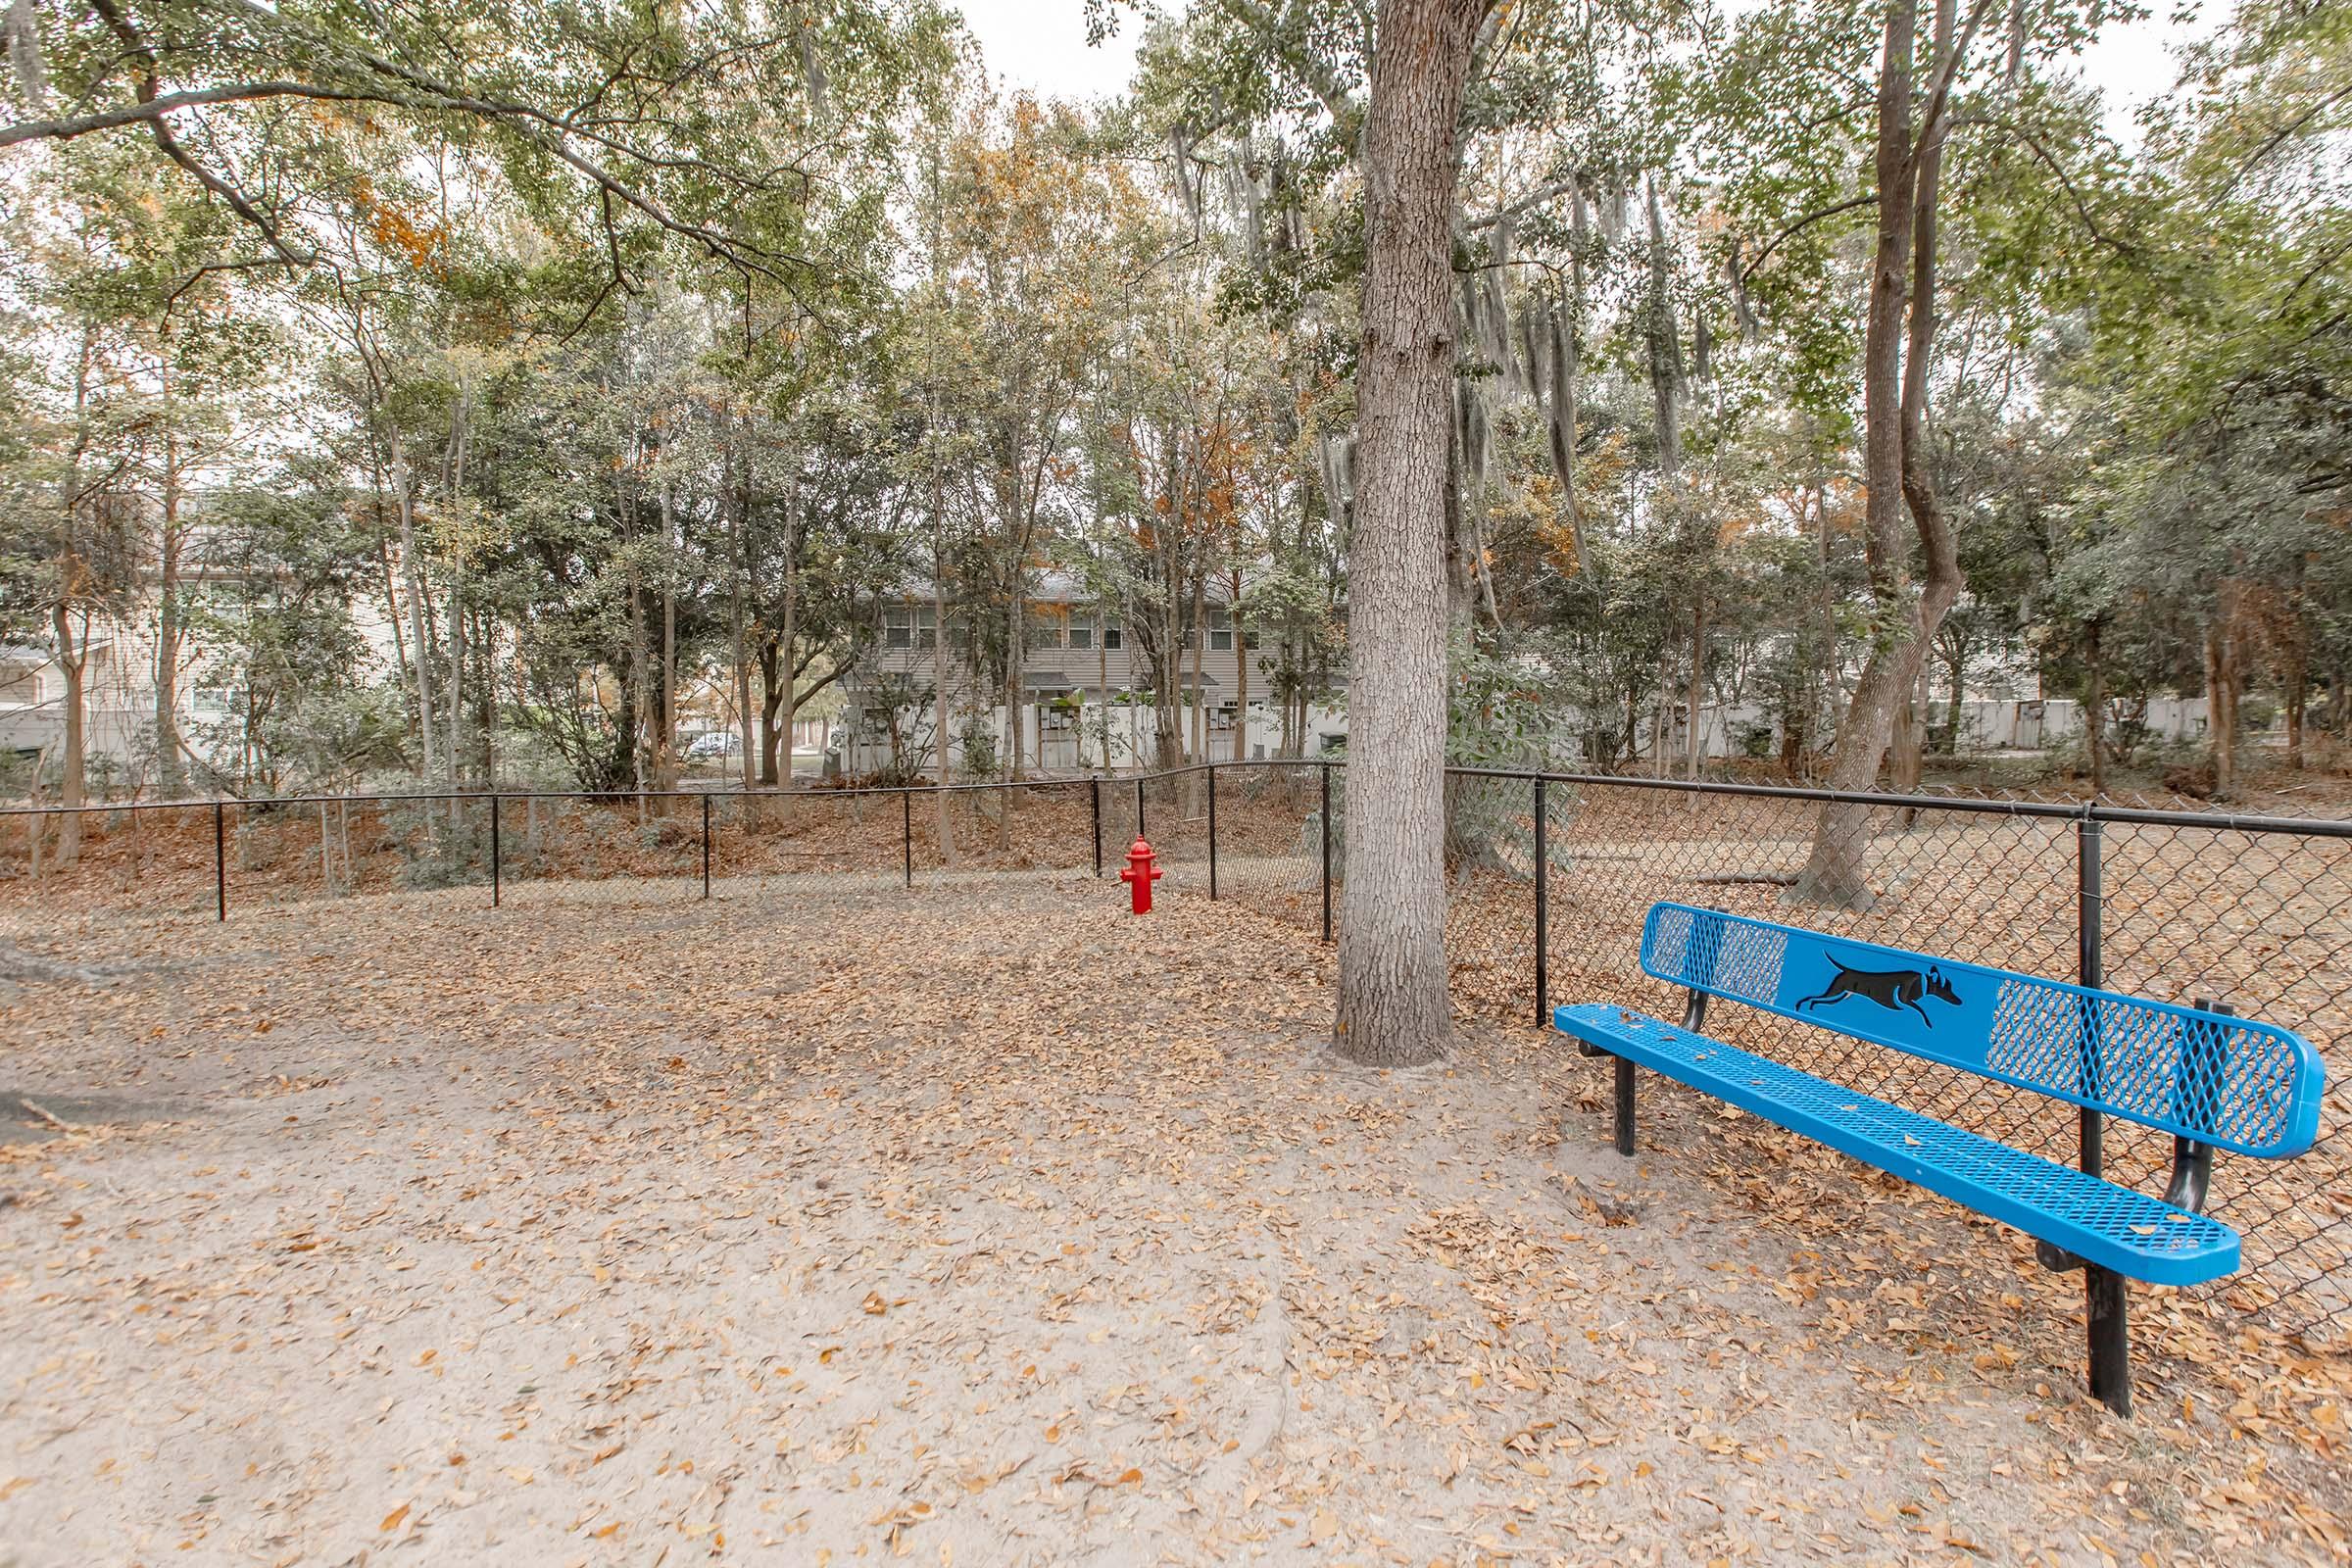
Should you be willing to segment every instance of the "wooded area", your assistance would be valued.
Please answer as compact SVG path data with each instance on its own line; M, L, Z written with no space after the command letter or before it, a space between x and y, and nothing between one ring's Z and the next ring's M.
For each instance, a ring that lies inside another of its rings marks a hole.
M1623 4L1389 5L1376 20L1315 0L1202 0L1181 19L1098 6L1094 27L1145 29L1129 89L1087 106L1000 93L956 16L920 0L699 8L259 6L250 0L14 0L1 194L0 641L38 651L62 679L63 731L28 786L60 806L87 798L87 662L135 631L154 711L136 788L159 797L539 776L595 788L674 783L687 694L708 692L738 732L741 781L778 781L777 734L838 688L958 736L1002 703L1010 731L986 752L1016 780L1040 754L1020 715L1034 594L1050 570L1130 629L1164 766L1197 754L1205 726L1180 696L1214 602L1269 662L1275 755L1305 743L1304 704L1353 694L1351 791L1433 795L1440 761L1699 771L1705 714L1756 713L1740 744L1789 778L1907 787L1961 742L1962 702L1992 685L2080 699L2082 775L2160 763L2216 800L2238 792L2253 721L2281 713L2287 767L2330 761L2352 716L2352 587L2344 546L2352 202L2341 145L2352 98L2352 6L2247 0L2123 138L2078 52L2145 12L2087 0L1791 0L1665 16ZM891 606L928 612L963 679L878 680L870 670ZM1827 813L1802 891L1831 904L1860 896L1857 817ZM1368 888L1410 857L1357 804L1348 881ZM2194 758L2148 736L2149 702L2201 696L2209 720ZM220 702L199 749L183 695L197 663ZM1393 778L1375 730L1416 753Z

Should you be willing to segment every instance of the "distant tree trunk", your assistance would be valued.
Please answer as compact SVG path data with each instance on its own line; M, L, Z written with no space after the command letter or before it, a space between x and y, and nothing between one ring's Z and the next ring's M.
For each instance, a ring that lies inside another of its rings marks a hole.
M496 788L495 727L497 705L495 673L498 639L498 627L487 612L477 610L467 641L482 665L482 679L476 684L475 710L476 713L478 780L482 787Z
M81 828L80 808L86 801L85 676L88 653L86 616L77 641L74 631L74 611L62 593L51 610L55 660L65 680L61 763L60 819L56 859L61 864L71 864L77 858ZM67 566L78 568L78 557L68 554Z
M1165 771L1181 763L1182 739L1179 724L1181 710L1176 705L1182 680L1181 593L1172 568L1162 571L1163 592L1157 656L1152 660L1154 739L1153 767Z
M2104 766L2106 750L2104 670L2101 644L2101 620L2094 616L2085 623L2083 718L2091 789L2094 800L2105 794Z
M1925 717L1923 701L1925 666L1923 660L1921 675L1912 688L1904 693L1897 707L1891 734L1888 763L1889 786L1898 793L1914 793L1918 788L1923 777Z
M382 493L387 481L381 463L380 450L376 450L373 475L374 498L371 508L375 524L375 542L386 618L395 645L396 670L401 687L411 687L412 677L407 642L383 514Z
M1684 383L1684 368L1679 339L1679 326L1670 289L1669 253L1663 229L1662 214L1654 177L1647 182L1647 214L1649 236L1649 292L1644 312L1647 366L1653 395L1658 468L1662 477L1678 472L1682 455L1680 412Z
M755 786L757 761L754 712L752 709L746 596L749 562L748 540L750 490L750 459L745 454L740 483L729 486L734 527L730 616L734 683L739 730L738 768L743 788L748 791Z
M450 576L448 640L450 670L447 692L446 779L449 790L454 793L462 788L464 671L466 653L463 599L463 565L453 561ZM454 822L460 807L454 800L449 806Z
M663 543L662 587L662 643L657 753L657 787L667 792L678 787L677 737L677 659L676 581L677 540L671 489L664 481L660 494Z
M932 599L934 613L933 643L936 767L937 782L944 787L937 795L938 836L943 866L954 868L956 859L949 794L944 788L950 781L950 763L952 740L949 690L949 644L946 606L940 566L942 553L938 520L940 502L939 481L935 470L933 477L934 535Z
M1705 746L1705 733L1703 721L1703 685L1705 662L1706 598L1702 583L1695 586L1692 624L1692 643L1689 688L1690 724L1686 760L1686 778L1694 781L1699 776Z
M771 757L780 752L778 771L782 785L791 787L793 743L800 701L795 648L799 630L798 575L793 563L800 541L788 535L785 592L780 632L781 736L771 736L766 743ZM897 734L897 719L893 713L893 734Z
M436 754L436 730L429 668L432 644L425 627L425 600L421 560L414 524L414 500L412 474L396 428L389 432L392 477L399 527L399 541L407 591L411 645L416 652L415 670L421 753L419 776L429 778Z
M1192 755L1189 760L1199 762L1207 760L1207 718L1205 702L1204 660L1208 637L1206 599L1206 575L1204 571L1196 575L1193 592L1192 707Z
M2238 703L2242 671L2239 642L2242 584L2235 576L2224 576L2219 586L2215 611L2207 624L2204 642L2204 660L2208 706L2208 742L2215 799L2228 800L2235 797L2238 781Z
M462 546L453 543L449 590L449 650L450 667L446 712L448 728L446 773L448 788L454 793L462 788L464 699L464 675L466 656L464 593L465 554ZM464 492L470 434L470 416L473 391L470 376L461 379L460 394L446 455L443 489L445 509L452 517L457 516ZM460 804L452 800L450 808L453 830L457 824Z
M775 786L779 783L778 751L778 717L783 692L790 684L790 677L780 669L783 662L777 638L764 637L760 640L756 656L760 675L760 720L759 738L759 780L764 786Z
M1024 674L1025 604L1016 588L1008 617L1008 637L1002 698L1005 710L1005 755L1003 760L1008 769L1008 778L1017 782L1022 776L1023 733L1020 699Z
M1872 789L1891 739L1897 707L1912 694L1926 650L1964 583L1951 526L1927 475L1924 425L1936 318L1936 200L1946 123L1941 93L1932 96L1928 124L1914 128L1912 82L1917 27L1916 0L1888 0L1879 89L1876 168L1878 224L1864 349L1866 521L1865 556L1876 626L1872 646L1836 739L1828 783L1839 791ZM1798 899L1841 907L1863 904L1871 897L1864 868L1871 831L1868 807L1825 802L1810 856L1793 892ZM1954 0L1936 0L1935 71L1939 80L1952 70ZM1906 564L1905 509L1927 563L1924 583L1914 594Z
M155 653L154 724L158 790L163 799L175 799L185 792L185 772L180 756L177 705L180 645L183 637L178 600L183 540L180 522L182 484L180 449L173 414L173 375L169 353L163 357L162 397L165 428L158 559L158 621Z
M2289 768L2300 772L2305 766L2305 726L2310 679L2310 609L2305 590L2305 568L2303 559L2298 557L2293 566L2287 612L2281 631L2283 643L2280 677L2286 733L2286 759Z
M1960 736L1965 688L1965 674L1969 662L1967 645L1954 638L1947 649L1947 666L1949 685L1949 704L1940 750L1946 757L1957 758L1960 748Z
M1362 289L1358 472L1349 582L1349 763L1345 776L1345 900L1340 938L1336 1049L1354 1060L1387 1066L1424 1062L1444 1054L1451 1037L1445 924L1446 576L1443 529L1453 395L1454 322L1450 286L1451 237L1458 170L1458 124L1470 57L1486 6L1479 0L1389 0L1379 12L1377 51L1362 143L1367 247Z
M1240 761L1249 760L1249 682L1250 651L1238 610L1238 595L1232 598L1233 607L1229 611L1237 662L1237 714L1231 750L1231 760Z

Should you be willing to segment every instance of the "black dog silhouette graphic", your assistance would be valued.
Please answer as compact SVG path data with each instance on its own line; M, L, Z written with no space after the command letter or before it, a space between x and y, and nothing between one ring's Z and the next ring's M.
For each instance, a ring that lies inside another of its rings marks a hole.
M1959 1005L1959 999L1933 963L1924 973L1916 969L1875 970L1852 967L1832 956L1830 960L1836 972L1823 992L1794 1003L1794 1010L1836 1003L1854 996L1865 997L1891 1011L1907 1006L1919 1014L1930 1030L1934 1022L1921 1004L1923 997L1933 997L1950 1004Z

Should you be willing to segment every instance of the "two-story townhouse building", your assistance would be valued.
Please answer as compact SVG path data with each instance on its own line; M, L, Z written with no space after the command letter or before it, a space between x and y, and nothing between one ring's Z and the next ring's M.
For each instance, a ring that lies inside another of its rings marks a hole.
M1155 701L1149 666L1123 614L1102 606L1064 574L1048 572L1033 585L1027 603L1020 721L1024 760L1048 771L1102 765L1138 765L1152 755ZM950 761L958 760L962 726L977 719L987 725L1003 756L1010 742L1002 690L957 654L953 636L943 662L935 608L926 585L916 585L882 604L879 647L848 685L848 737L841 765L856 773L879 766L890 746L888 704L944 681L953 711ZM1285 732L1275 705L1278 661L1235 623L1220 596L1212 589L1203 625L1193 627L1187 640L1173 699L1188 751L1193 745L1196 707L1204 724L1208 760L1275 756ZM901 726L929 737L930 719L902 710ZM1339 732L1337 715L1317 709L1309 730ZM1250 709L1247 742L1240 741L1244 700ZM1310 734L1308 750L1322 745Z

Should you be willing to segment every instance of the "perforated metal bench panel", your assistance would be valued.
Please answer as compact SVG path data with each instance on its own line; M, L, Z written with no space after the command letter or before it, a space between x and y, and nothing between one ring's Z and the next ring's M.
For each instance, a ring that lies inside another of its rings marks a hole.
M2230 1275L2239 1267L2239 1238L2229 1226L2068 1167L1650 1017L1604 1004L1557 1007L1552 1021L1560 1031L1677 1080L2130 1278L2162 1285L2191 1285Z
M1642 935L1642 967L1657 978L2174 1133L2215 1148L2267 1158L2292 1157L2310 1149L2317 1135L2326 1075L2317 1053L2302 1037L2275 1025L1870 944L1664 901L1651 907Z

